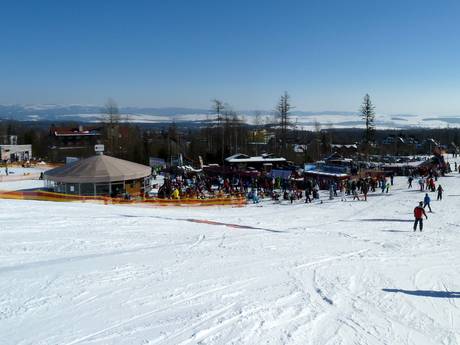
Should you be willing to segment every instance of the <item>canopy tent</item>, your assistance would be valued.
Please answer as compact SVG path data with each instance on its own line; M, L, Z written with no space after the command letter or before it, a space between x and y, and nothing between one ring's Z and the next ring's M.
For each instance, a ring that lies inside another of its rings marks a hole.
M148 177L151 173L151 167L104 155L97 155L89 158L77 161L45 172L43 177L47 180L65 183L97 183L121 181L133 180Z

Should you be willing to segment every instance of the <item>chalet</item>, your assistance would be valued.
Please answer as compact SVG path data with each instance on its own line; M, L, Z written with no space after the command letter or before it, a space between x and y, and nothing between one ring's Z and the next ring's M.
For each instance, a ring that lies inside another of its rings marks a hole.
M275 157L270 154L263 154L259 156L250 156L239 153L226 158L225 161L226 164L234 167L243 168L252 168L260 170L270 170L274 167L278 167L286 165L287 161L285 158L279 157Z
M339 154L346 157L351 157L357 154L358 150L358 145L356 144L331 144L331 151Z
M51 158L55 161L63 161L67 156L81 158L90 156L92 154L94 145L98 144L102 137L102 126L81 126L83 125L72 127L57 127L52 125L50 129L51 144L50 146Z
M402 155L406 155L415 154L418 142L414 137L408 136L410 137L395 135L390 135L385 138L381 143L380 148L380 153L383 154Z
M417 146L418 153L425 154L432 154L434 151L435 150L441 147L441 144L436 140L432 138L427 138L429 139L425 139L421 144Z

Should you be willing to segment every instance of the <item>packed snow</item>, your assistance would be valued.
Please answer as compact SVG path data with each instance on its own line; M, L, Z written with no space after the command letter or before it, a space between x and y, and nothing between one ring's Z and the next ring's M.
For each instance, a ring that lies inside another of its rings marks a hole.
M429 213L423 232L412 232L413 209L424 194L415 189L407 189L407 178L397 177L389 193L371 193L367 202L330 200L323 194L321 203L305 204L301 202L274 204L271 200L241 208L223 207L150 207L99 205L87 203L58 203L35 201L0 200L0 344L7 344L287 344L410 344L419 345L460 344L460 226L458 221L460 201L460 174L453 173L438 180L445 190L444 200L431 202L434 213Z

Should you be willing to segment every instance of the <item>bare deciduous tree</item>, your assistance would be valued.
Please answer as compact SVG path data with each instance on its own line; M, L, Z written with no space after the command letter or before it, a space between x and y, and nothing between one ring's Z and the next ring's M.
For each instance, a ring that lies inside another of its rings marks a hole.
M109 154L116 156L119 152L119 126L121 118L118 106L114 100L110 98L107 101L102 110L102 121L104 124L104 140L107 147L106 150Z

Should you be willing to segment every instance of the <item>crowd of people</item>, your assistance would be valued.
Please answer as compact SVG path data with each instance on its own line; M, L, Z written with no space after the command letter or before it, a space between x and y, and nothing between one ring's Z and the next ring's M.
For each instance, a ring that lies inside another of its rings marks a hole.
M287 177L283 178L279 176L275 177L264 173L257 176L245 174L230 174L226 176L218 175L209 175L201 173L182 171L166 174L163 184L159 187L157 196L161 198L171 198L175 199L190 198L202 198L232 196L245 196L249 202L258 203L263 199L269 199L276 202L286 201L292 204L298 200L308 204L316 200L320 201L320 186L328 190L328 196L331 200L340 196L340 200L344 202L349 200L356 201L367 201L369 192L389 193L394 183L394 174L390 173L358 178L320 180L308 177L300 171L293 170ZM438 192L437 200L441 200L443 189L441 185L436 186L439 174L434 170L430 170L426 176L413 173L408 178L408 188L413 188L413 182L417 181L420 191ZM455 169L459 169L455 161ZM450 163L447 170L450 171ZM152 176L156 178L156 174Z
M323 202L320 195L320 186L327 186L327 193L321 194L323 199L327 198L332 199L340 197L340 202L353 201L367 201L369 193L389 193L394 183L394 175L390 174L370 177L322 180L311 178L298 171L292 171L289 176L285 178L272 176L268 174L262 174L258 176L232 174L228 176L199 174L182 171L175 174L169 174L165 176L163 185L158 189L158 197L175 199L188 198L201 198L231 196L247 197L248 202L256 204L267 198L276 203L286 202L292 204L302 202L302 203ZM438 182L439 174L437 170L432 169L418 174L414 171L407 179L407 187L411 189L415 188L414 181L417 185L417 189L425 194L423 200L418 203L414 210L414 231L423 229L423 218L427 218L426 210L431 213L432 209L430 193L436 193L436 201L442 201L444 189ZM454 161L454 171L460 173L460 166ZM452 172L451 165L447 162L445 172Z

